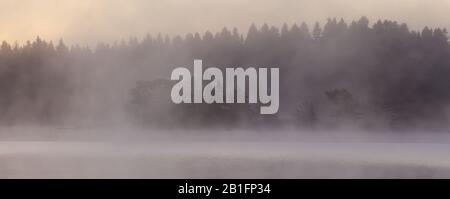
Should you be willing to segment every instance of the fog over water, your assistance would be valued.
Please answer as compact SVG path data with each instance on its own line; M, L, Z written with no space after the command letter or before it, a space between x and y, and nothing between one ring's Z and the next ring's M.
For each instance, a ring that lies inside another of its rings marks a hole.
M357 0L315 1L272 0L254 1L245 0L213 1L200 0L190 4L180 0L161 1L119 0L78 1L36 0L21 1L0 0L0 21L5 27L0 30L0 39L7 40L0 45L0 162L0 178L450 178L450 49L448 33L445 27L450 27L446 14L450 7L450 0L426 1L413 0L379 1ZM228 68L280 68L279 94L280 104L277 114L260 115L260 104L240 103L196 103L174 104L169 96L176 81L170 80L171 72L177 67L184 67L192 72L195 59L203 60L204 68L215 67L222 71Z
M443 134L436 134L432 137L419 134L378 133L378 134L346 131L338 132L306 132L278 131L276 136L271 132L250 132L236 131L216 132L220 135L211 136L209 132L140 130L127 128L105 129L71 129L44 127L14 127L10 128L2 128L0 148L0 178L7 178L446 178L450 177L450 136ZM39 130L42 136L34 136Z

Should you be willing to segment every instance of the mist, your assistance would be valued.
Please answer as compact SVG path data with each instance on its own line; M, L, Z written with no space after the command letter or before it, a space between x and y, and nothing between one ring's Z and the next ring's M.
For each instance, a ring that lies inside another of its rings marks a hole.
M271 132L218 131L219 136L211 136L209 132L191 132L187 131L171 132L140 131L128 129L81 129L25 128L9 129L10 132L30 134L55 132L50 136L45 138L41 136L33 140L29 138L25 142L22 137L18 140L5 141L4 136L0 149L3 162L0 167L0 178L134 178L195 178L286 178L290 179L297 178L446 178L450 177L448 145L449 136L445 134L426 136L422 134L410 135L403 135L383 133L376 135L357 132L341 132L339 136L334 132L323 132L319 135L306 132L282 132L275 135ZM158 136L149 132L160 134Z
M357 17L348 21L340 18L329 18L322 23L290 22L279 24L250 24L243 29L235 28L200 32L201 28L185 35L153 34L109 42L100 42L94 47L89 45L67 44L62 40L55 42L39 37L23 44L3 42L0 49L0 109L3 113L0 117L0 159L0 177L5 178L444 178L450 176L448 120L450 96L449 81L450 48L446 28L429 26L414 28L401 21L378 19L372 21L367 17ZM274 115L259 115L260 104L174 104L170 99L170 90L176 82L168 80L172 71L177 67L192 68L194 59L202 59L206 67L280 67L280 111Z

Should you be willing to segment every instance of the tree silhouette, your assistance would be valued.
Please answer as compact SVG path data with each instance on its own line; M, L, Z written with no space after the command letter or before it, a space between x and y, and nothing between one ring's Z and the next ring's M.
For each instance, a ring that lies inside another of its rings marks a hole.
M370 126L400 127L404 128L418 126L448 127L448 109L450 102L450 55L447 29L426 27L419 31L410 31L407 25L387 20L380 20L371 25L365 16L348 24L342 19L329 18L323 27L317 22L311 30L306 23L284 24L279 28L265 24L259 27L253 23L245 35L234 29L223 28L220 32L191 33L186 36L146 35L141 41L135 37L111 44L99 43L95 49L77 45L68 46L61 40L55 45L38 37L22 45L12 45L2 41L0 48L0 100L0 124L29 123L57 124L79 122L79 118L100 123L124 109L130 118L137 122L152 125L165 123L169 126L181 126L185 125L196 126L237 126L258 127L282 125L293 123L321 127L327 121L322 116L328 114L332 105L346 113L337 115L340 119L364 115L364 124L373 122ZM279 114L271 116L260 116L257 110L258 105L247 105L217 104L177 105L161 102L160 96L170 97L170 71L179 66L192 68L193 59L203 59L204 65L214 67L280 67L280 95L281 105ZM334 96L352 96L341 103L336 103ZM386 123L373 123L384 117ZM144 91L151 90L152 94L147 96ZM333 127L340 126L338 121Z

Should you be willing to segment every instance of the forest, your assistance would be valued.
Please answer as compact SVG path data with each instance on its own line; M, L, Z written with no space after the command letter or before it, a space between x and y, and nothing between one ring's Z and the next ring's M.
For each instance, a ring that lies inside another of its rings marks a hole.
M333 129L343 128L380 129L425 129L431 131L446 131L450 126L450 51L446 29L425 27L421 30L410 30L406 24L388 20L381 20L371 23L365 16L352 22L331 18L323 25L316 23L310 28L306 23L284 24L280 27L264 24L260 26L253 24L243 33L236 29L224 28L218 32L193 33L183 36L149 35L140 39L135 37L112 43L99 43L96 47L75 45L67 46L62 40L56 43L39 38L21 45L2 42L0 53L0 125L106 126L123 123L146 128L267 128ZM170 81L170 72L177 67L192 67L193 59L202 59L205 65L216 67L276 67L280 69L280 102L278 114L272 115L260 115L258 104L174 104L170 99L171 88L176 82Z

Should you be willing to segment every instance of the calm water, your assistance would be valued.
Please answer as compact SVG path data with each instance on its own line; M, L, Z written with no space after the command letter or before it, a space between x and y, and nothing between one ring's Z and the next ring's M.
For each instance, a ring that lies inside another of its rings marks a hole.
M353 139L325 136L311 136L271 139L267 136L239 136L235 134L228 136L166 136L123 136L121 129L107 137L105 132L93 139L94 136L82 139L76 136L68 137L79 130L52 129L44 138L38 139L29 135L37 132L37 129L2 130L2 140L0 144L0 178L450 178L450 146L444 139L423 139L413 142L409 139L400 139L404 142L396 142L401 138L371 139ZM90 129L88 132L79 132L80 136L98 132ZM29 140L17 138L29 136ZM9 135L13 131L15 136Z

